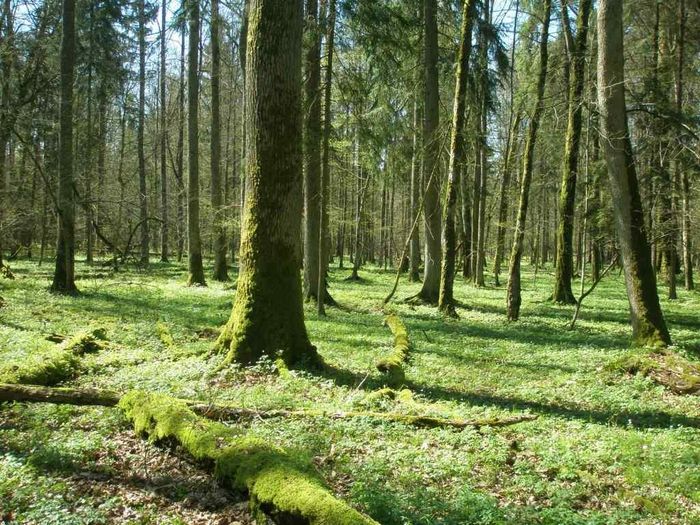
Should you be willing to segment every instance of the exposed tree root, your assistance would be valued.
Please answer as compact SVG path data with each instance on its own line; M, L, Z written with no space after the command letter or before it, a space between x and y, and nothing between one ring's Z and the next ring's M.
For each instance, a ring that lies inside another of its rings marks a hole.
M489 426L500 427L533 420L538 416L528 414L506 418L478 419L472 420L450 419L420 415L410 415L386 412L360 411L289 410L283 409L260 410L230 405L220 405L208 404L197 401L169 398L174 402L181 403L191 411L207 419L223 421L251 418L316 418L339 419L366 418L382 421L396 422L418 427L463 429L469 427L476 428ZM131 395L131 392L124 395L111 391L96 389L53 388L49 387L0 383L0 401L37 402L46 402L58 404L109 406L116 406L121 398Z
M394 314L388 314L385 319L385 323L390 329L394 337L394 342L391 354L380 359L376 365L377 369L384 374L389 384L393 386L400 386L405 380L405 373L403 369L403 365L406 361L408 357L410 349L410 342L406 328L400 318Z

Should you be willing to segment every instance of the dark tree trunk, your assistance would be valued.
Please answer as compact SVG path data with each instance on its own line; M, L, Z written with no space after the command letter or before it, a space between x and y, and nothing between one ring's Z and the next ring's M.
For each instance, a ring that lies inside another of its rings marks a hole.
M166 146L168 141L166 113L167 112L166 83L166 20L167 0L162 0L160 47L160 122L161 126L160 139L160 171L161 193L161 262L168 262L169 258L169 249L168 245L169 239L168 196L168 188L166 158Z

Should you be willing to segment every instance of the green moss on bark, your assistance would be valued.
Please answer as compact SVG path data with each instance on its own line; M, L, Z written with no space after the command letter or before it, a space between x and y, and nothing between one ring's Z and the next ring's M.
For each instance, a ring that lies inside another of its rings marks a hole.
M385 323L390 329L394 336L394 342L392 352L378 361L376 366L379 371L385 374L388 384L395 386L401 385L405 380L405 373L403 369L403 364L407 361L411 346L407 330L400 318L394 314L390 314L385 318Z
M368 525L377 523L333 496L311 465L303 463L283 450L260 439L242 435L237 431L222 424L206 420L195 415L183 402L163 395L134 391L121 398L120 405L137 432L157 441L167 440L177 443L196 459L214 466L215 473L225 486L248 493L252 511L260 518L264 514L272 517L276 523L314 525Z

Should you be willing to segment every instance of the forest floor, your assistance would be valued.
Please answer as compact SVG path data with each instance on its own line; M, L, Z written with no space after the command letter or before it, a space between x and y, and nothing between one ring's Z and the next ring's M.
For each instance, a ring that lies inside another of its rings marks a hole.
M605 366L631 353L627 303L621 276L608 276L585 302L575 331L566 330L573 308L547 302L552 286L551 267L535 274L526 267L521 322L507 323L504 316L504 288L456 283L459 320L445 320L433 307L394 303L390 306L406 324L413 346L405 385L413 394L377 402L371 409L470 419L535 414L539 419L503 428L425 429L369 419L257 419L237 424L312 461L336 493L383 524L700 524L700 397L675 395L648 378L609 371ZM263 362L251 369L215 371L221 357L209 355L219 327L229 318L234 285L210 282L207 288L185 288L185 268L176 264L152 264L149 270L128 269L115 273L101 266L77 265L79 298L55 297L47 292L52 265L14 260L15 281L0 281L0 294L7 304L0 308L0 367L51 351L55 344L44 339L49 333L71 334L97 326L107 329L108 348L84 358L82 372L66 384L124 391L135 389L164 392L174 396L258 408L319 408L333 411L357 409L367 393L384 385L374 362L391 348L392 335L382 322L381 300L391 286L393 273L363 268L361 283L343 281L349 271L333 270L330 291L344 309L328 309L328 317L319 319L312 304L306 307L309 336L331 368L323 375L301 371L276 375L273 363ZM73 524L250 524L244 500L217 487L209 472L173 451L136 438L118 409L31 404L0 406L0 523ZM696 362L700 356L700 293L679 292L678 301L662 301L678 352ZM402 280L397 297L411 296L418 287Z

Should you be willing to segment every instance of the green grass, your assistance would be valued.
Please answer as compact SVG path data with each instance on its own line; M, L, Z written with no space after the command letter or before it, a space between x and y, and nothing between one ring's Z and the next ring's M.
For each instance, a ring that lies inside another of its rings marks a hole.
M615 524L700 524L700 398L673 394L646 377L611 372L605 366L629 354L628 306L620 276L608 277L585 302L575 331L566 330L573 308L547 303L552 287L551 269L540 270L536 278L526 267L521 322L507 324L504 314L504 288L456 283L459 320L445 320L433 307L391 304L407 326L412 345L405 386L413 391L412 402L401 397L380 402L383 409L450 417L477 419L527 413L540 415L536 421L499 429L463 430L421 429L367 420L260 420L242 423L252 435L284 445L299 457L312 459L336 493L384 524ZM251 368L215 372L218 361L207 356L219 328L228 318L235 290L211 281L209 288L185 288L185 268L175 264L153 264L149 271L125 270L116 274L95 266L78 265L80 298L62 298L47 293L51 268L19 260L12 265L16 281L0 280L0 294L8 304L0 310L0 359L7 363L50 351L53 344L43 339L50 332L69 334L105 326L110 343L105 350L84 357L82 373L70 384L122 390L138 388L209 401L231 401L255 408L318 408L348 411L384 382L374 363L389 352L394 338L382 322L381 300L390 287L393 274L371 269L362 270L363 283L345 282L346 271L333 270L330 290L344 309L328 309L328 317L319 319L312 304L306 310L309 335L331 367L323 376L302 371L276 375L270 362ZM0 409L0 511L28 521L45 506L47 515L77 507L65 498L44 498L45 494L70 494L71 472L96 469L90 450L109 449L111 437L127 428L113 409L37 406ZM662 301L677 351L696 363L700 346L700 294L681 291L678 301ZM110 503L104 496L88 498L66 523L100 523L86 508ZM166 507L153 517L144 509L137 523L159 523L169 515ZM402 281L397 298L413 295L418 287ZM61 419L47 428L45 420ZM72 428L90 428L84 435Z

